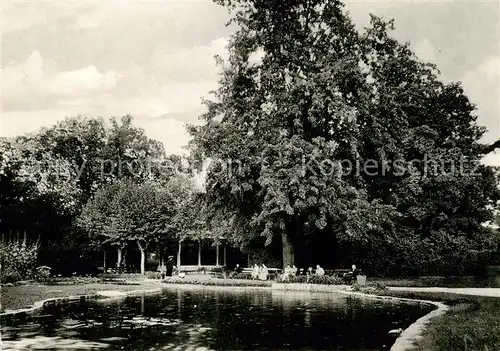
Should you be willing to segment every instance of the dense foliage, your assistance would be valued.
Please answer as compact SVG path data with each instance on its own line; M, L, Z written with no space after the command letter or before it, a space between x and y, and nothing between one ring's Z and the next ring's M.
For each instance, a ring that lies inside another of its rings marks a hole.
M38 263L52 267L53 273L87 273L84 268L103 264L102 250L116 252L116 267L121 268L128 247L140 251L142 273L145 269L146 251L156 250L161 257L180 248L182 240L211 238L238 246L247 254L249 263L305 267L319 265L344 269L354 263L370 274L446 274L477 273L489 263L499 263L500 232L483 224L494 222L500 199L497 170L481 164L481 158L500 144L482 145L480 141L485 129L476 123L475 106L470 102L459 83L442 83L436 66L418 59L407 43L399 43L390 36L394 24L373 16L369 27L358 32L338 0L216 0L231 12L236 31L230 40L228 61L218 60L222 73L219 86L199 125L188 127L193 137L189 168L178 155L167 156L160 142L150 139L141 128L136 128L130 115L120 119L70 118L32 134L0 139L0 233L27 232L27 242L40 242ZM209 162L205 193L195 191L190 171ZM3 252L2 259L17 262L12 249ZM29 263L20 274L31 276L32 259L20 259Z
M10 283L22 280L31 279L35 277L37 272L37 266L36 266L39 250L39 242L29 242L25 236L22 238L18 236L14 238L9 238L3 237L0 242L0 282L5 283Z
M0 232L7 233L26 232L29 239L36 240L40 239L40 250L39 261L53 268L54 273L72 274L73 272L88 273L88 267L96 266L94 252L104 244L87 231L85 227L76 225L76 221L85 205L99 190L126 178L136 184L153 181L163 187L176 173L187 173L179 156L166 156L162 144L147 137L142 129L135 127L130 116L125 116L120 119L112 118L107 122L102 119L77 117L67 119L53 126L44 128L35 133L12 138L0 138Z
M162 184L151 181L137 183L127 178L102 187L97 191L95 195L85 206L79 218L79 223L85 230L91 234L93 240L109 246L114 246L121 250L130 242L137 244L141 254L141 273L145 274L145 253L152 244L156 244L162 247L180 235L191 222L182 223L178 219L179 215L185 218L186 203L192 196L193 188L190 184L189 180L181 176L176 176ZM119 252L117 265L120 269L122 256Z
M228 62L219 60L223 73L213 100L206 102L207 112L202 116L203 126L191 126L193 158L195 163L210 162L207 179L207 201L218 210L230 215L229 231L243 248L263 236L269 246L276 237L281 241L283 265L319 263L350 266L354 261L373 273L462 273L488 260L499 244L498 234L482 225L492 219L492 210L499 205L498 181L492 168L479 164L485 148L479 141L485 130L476 123L475 108L465 95L459 83L442 84L436 67L417 58L407 43L401 44L389 36L394 24L373 16L370 27L362 32L357 31L339 1L312 0L287 2L251 0L232 1L218 0L220 4L228 8L238 29L230 41Z

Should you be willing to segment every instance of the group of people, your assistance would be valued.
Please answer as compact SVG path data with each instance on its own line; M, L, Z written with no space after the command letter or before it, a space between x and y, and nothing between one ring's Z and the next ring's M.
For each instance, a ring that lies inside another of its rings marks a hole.
M312 267L309 267L306 272L302 267L300 270L294 265L292 267L289 265L285 268L284 272L281 276L281 280L284 281L289 280L291 276L305 275L309 277L314 275L318 276L322 276L326 274L324 270L320 265L316 265L316 269L314 272Z
M260 267L259 265L255 264L252 271L251 276L252 279L259 280L267 280L269 272L267 267L263 263Z

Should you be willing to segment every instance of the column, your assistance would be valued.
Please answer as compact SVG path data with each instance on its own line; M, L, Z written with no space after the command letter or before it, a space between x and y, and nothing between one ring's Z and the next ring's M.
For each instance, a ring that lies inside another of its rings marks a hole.
M216 246L216 266L219 266L219 243L217 243Z
M198 266L201 267L201 240L198 240Z
M226 262L227 254L227 244L224 244L224 266L227 267L227 260Z
M182 240L179 240L178 246L177 263L177 267L178 273L180 273L181 261L181 246Z
M103 258L103 268L104 272L103 273L105 274L107 269L106 264L106 249L104 249Z

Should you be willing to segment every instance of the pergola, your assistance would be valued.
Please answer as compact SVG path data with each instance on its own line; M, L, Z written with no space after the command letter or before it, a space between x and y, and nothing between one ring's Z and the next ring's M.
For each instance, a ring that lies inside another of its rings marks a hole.
M225 242L225 238L221 237L217 239L211 239L216 243L215 267L226 266L227 264L227 243ZM200 267L202 266L202 240L207 240L208 238L205 239L189 240L190 239L185 240L181 240L178 242L177 265L178 267L182 267L181 256L182 258L182 241L198 241L198 259L197 266ZM222 243L223 249L223 260L221 266L220 257L220 247Z

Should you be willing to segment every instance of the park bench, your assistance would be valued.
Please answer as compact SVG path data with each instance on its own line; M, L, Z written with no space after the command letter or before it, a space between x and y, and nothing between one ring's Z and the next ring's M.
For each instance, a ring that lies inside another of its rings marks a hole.
M333 272L332 276L341 278L346 274L352 271L349 269L334 269Z
M251 279L251 276L253 271L253 267L244 267L241 272L232 276L232 278L237 279ZM282 269L276 268L268 268L268 280L276 280L281 274Z

